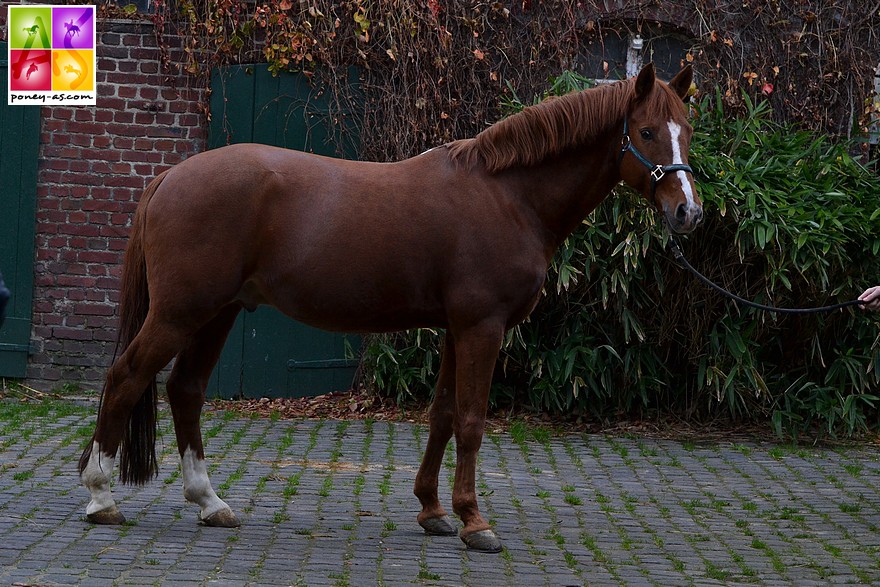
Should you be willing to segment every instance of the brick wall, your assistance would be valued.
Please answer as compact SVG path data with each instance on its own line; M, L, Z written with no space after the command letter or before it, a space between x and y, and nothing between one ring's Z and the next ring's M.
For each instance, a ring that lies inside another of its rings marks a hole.
M200 108L201 93L189 88L190 79L160 74L156 39L149 23L98 21L97 107L46 107L42 108L36 237L35 287L32 344L36 352L29 362L28 377L32 384L47 389L64 382L76 382L86 387L99 386L115 349L116 311L121 263L133 214L146 183L164 170L205 148L205 118Z

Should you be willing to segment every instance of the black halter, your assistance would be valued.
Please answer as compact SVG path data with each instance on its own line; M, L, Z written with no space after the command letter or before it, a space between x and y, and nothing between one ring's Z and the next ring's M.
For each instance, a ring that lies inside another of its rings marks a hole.
M657 184L665 177L667 173L679 171L684 171L693 175L693 171L691 167L685 164L655 165L642 154L633 144L628 131L628 117L625 116L624 121L622 142L619 158L619 163L622 162L623 156L628 152L632 153L638 161L650 170L651 184L651 202L656 205L656 192Z

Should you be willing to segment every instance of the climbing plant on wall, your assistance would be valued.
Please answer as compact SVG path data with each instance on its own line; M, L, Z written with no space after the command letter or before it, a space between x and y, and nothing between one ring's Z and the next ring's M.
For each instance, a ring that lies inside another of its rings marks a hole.
M160 36L179 35L183 53L166 59L166 67L181 67L205 80L210 68L229 62L268 62L273 71L303 71L334 93L341 108L351 100L338 70L355 64L362 68L367 102L364 124L363 157L382 160L399 159L449 140L472 135L499 115L499 103L514 90L520 95L539 95L549 77L561 71L591 69L587 74L594 77L623 75L611 47L630 34L646 37L674 34L690 43L679 59L694 64L704 94L720 87L728 114L743 113L742 95L770 100L774 119L831 135L849 137L862 133L876 107L870 98L874 69L880 61L880 7L864 0L529 0L476 2L459 0L285 0L255 3L232 0L156 0L153 18Z

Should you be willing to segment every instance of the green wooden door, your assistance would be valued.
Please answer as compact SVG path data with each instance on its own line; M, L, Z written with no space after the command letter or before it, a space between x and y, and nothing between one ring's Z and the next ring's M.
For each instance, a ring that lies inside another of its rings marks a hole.
M0 270L12 295L7 311L7 319L0 331L0 377L23 378L26 374L31 328L34 269L34 253L37 171L40 124L40 108L36 106L7 106L8 67L6 43L0 43Z
M299 397L349 389L356 371L357 361L353 359L360 347L360 338L321 331L289 319L273 308L262 307L251 313L242 312L231 333L208 387L209 397ZM351 157L355 153L356 129L347 123L334 137L328 134L327 117L339 115L339 111L331 112L326 94L313 88L302 74L271 75L264 64L224 68L215 72L212 81L211 110L212 115L209 132L209 148L216 148L231 143L256 142L332 156L338 155L340 150ZM357 84L357 73L351 70L349 83Z

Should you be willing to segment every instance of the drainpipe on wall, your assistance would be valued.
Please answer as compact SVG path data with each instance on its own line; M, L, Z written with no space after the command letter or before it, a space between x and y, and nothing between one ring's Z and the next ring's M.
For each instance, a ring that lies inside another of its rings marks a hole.
M868 127L869 159L875 162L875 167L880 172L880 163L877 162L880 157L880 126L880 63L875 70L874 83L874 92L872 98L874 108L871 115L871 122Z
M641 69L643 64L643 54L644 40L637 32L630 40L627 51L626 68L626 74L627 78L637 76Z
M874 92L872 98L874 108L871 117L871 123L869 126L869 142L873 145L880 143L880 65L879 63L875 71L874 82Z

